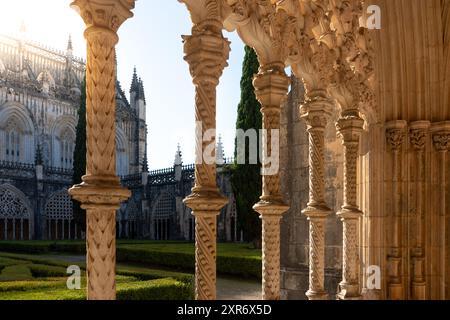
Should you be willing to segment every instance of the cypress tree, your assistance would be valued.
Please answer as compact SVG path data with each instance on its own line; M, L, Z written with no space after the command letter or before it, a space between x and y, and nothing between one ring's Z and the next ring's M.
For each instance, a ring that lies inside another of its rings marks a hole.
M238 229L243 231L244 240L248 242L253 242L257 248L261 246L261 221L259 218L259 214L252 209L253 205L257 203L261 194L262 177L260 173L261 167L259 160L257 164L249 164L249 143L246 143L245 156L246 164L242 164L234 163L232 170L231 181L236 200L236 206L238 218ZM261 106L257 100L254 92L253 79L254 75L258 72L259 64L255 51L246 45L242 71L241 86L241 99L238 107L236 129L241 129L245 131L251 129L255 129L258 133L262 126L262 116L260 110ZM257 148L259 156L260 143L258 134L258 143ZM237 156L237 139L235 145L235 159Z
M85 175L86 169L86 150L87 152L86 143L86 80L84 79L81 86L80 106L78 112L78 121L76 129L76 139L73 160L73 184L80 184L82 181L82 176ZM73 211L74 219L78 226L84 230L86 227L86 214L85 210L81 208L81 204L77 200L73 200Z

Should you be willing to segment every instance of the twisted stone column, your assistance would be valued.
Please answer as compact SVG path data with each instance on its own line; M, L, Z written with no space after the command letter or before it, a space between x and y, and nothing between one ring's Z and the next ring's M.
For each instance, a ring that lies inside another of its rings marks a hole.
M263 153L262 166L262 195L259 202L253 207L255 211L259 213L262 220L262 296L264 300L280 300L280 221L282 214L286 212L289 208L284 202L280 190L279 162L279 141L274 139L279 139L281 103L287 94L290 80L286 75L284 71L284 65L280 63L261 66L259 72L255 77L253 82L256 96L261 105L261 110L263 118L263 128L264 132L262 144ZM269 155L272 159L272 163L268 163L267 159ZM274 149L277 145L278 149Z
M391 246L389 249L388 258L388 298L394 300L398 300L403 298L402 269L401 237L402 231L401 217L402 215L401 210L400 195L402 191L401 184L401 169L400 165L401 161L401 153L406 134L407 123L403 120L397 120L387 123L386 128L386 138L388 146L393 154L393 167L392 172L393 180L392 187L393 197L392 212L390 215L389 223L392 227L388 232L389 242Z
M131 194L129 190L121 187L119 179L116 175L115 116L115 91L116 75L115 46L118 41L117 31L121 24L132 15L131 10L134 6L134 0L77 0L72 3L72 7L78 11L86 24L85 37L87 41L87 64L86 69L87 117L87 168L82 184L74 186L69 192L73 198L81 202L83 208L87 210L87 295L89 300L112 300L116 298L115 281L115 214L121 202L127 199Z
M309 290L305 293L310 300L324 300L328 297L324 287L325 249L325 226L326 218L331 211L325 202L325 197L324 193L325 189L324 170L325 155L324 157L325 143L324 132L330 117L333 104L327 96L326 92L321 90L316 90L307 94L307 101L300 108L301 117L306 121L309 138L309 201L306 208L301 212L307 216L309 223Z
M196 90L195 107L197 125L196 148L195 185L192 189L192 193L183 202L192 209L195 220L196 265L195 272L195 296L197 300L216 300L216 240L217 216L228 200L220 194L216 184L216 167L214 154L205 154L211 145L215 147L215 133L211 140L204 139L205 132L216 129L216 88L223 70L227 65L230 49L230 42L222 36L222 23L217 20L208 20L202 24L194 26L192 36L183 36L184 42L185 60L190 64L190 70Z
M425 167L424 156L430 123L429 121L417 121L410 124L409 136L409 140L416 153L417 158L416 167L418 169L416 181L415 199L416 205L415 230L410 231L416 235L416 241L415 246L411 253L412 255L412 269L413 271L411 297L415 300L425 300L426 296L425 267L424 229L423 223L424 213L424 201L425 193L423 188L425 179Z
M357 162L359 154L359 142L361 133L363 129L364 120L360 118L357 112L349 114L344 114L337 123L337 127L339 134L343 137L344 155L344 199L342 208L337 214L343 223L343 265L342 280L339 285L340 289L338 294L338 298L343 300L354 299L360 299L360 274L358 249L359 241L359 218L363 215L359 209L357 203Z
M444 122L434 123L431 128L434 147L439 153L439 162L440 166L439 171L440 196L439 197L440 201L439 206L440 210L439 214L440 218L439 222L441 227L440 232L440 273L441 277L440 286L440 299L444 300L450 297L449 277L450 273L449 258L449 242L448 244L450 221L450 207L446 196L448 193L447 179L448 181L447 172L448 168L447 164L448 160L448 154L450 150L450 121L446 121Z

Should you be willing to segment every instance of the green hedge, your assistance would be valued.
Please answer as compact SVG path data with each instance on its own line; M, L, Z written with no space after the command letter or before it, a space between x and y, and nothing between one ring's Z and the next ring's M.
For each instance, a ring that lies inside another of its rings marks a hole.
M165 243L166 247L161 248L159 243L145 242L135 244L135 246L130 242L124 242L123 244L118 243L116 254L117 262L132 263L138 263L153 266L167 267L176 270L193 272L195 267L195 256L193 248L186 247L193 244L183 243L179 243L179 250L176 242L170 243ZM249 278L261 279L261 257L252 255L245 255L245 250L242 254L242 246L236 245L240 251L234 253L229 247L224 255L219 253L217 260L217 273L238 276ZM63 241L59 242L43 241L4 242L0 241L0 251L8 252L27 253L49 253L54 252L78 254L84 254L86 249L83 242L73 242ZM40 263L39 258L33 259L29 260L35 263Z
M193 300L193 287L191 282L185 282L170 278L164 278L166 279L161 279L130 283L125 283L118 285L117 292L117 299L120 300Z
M61 267L47 265L33 264L28 266L33 277L36 278L41 278L62 277L67 277L68 275L65 268Z

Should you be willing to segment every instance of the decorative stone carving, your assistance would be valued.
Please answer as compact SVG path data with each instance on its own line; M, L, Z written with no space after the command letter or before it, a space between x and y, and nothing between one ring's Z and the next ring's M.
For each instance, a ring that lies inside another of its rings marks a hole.
M340 286L340 291L338 294L338 299L360 299L360 273L358 252L359 238L359 233L358 229L359 223L359 219L363 214L359 209L357 203L357 164L359 153L359 142L365 121L356 116L348 116L340 118L337 124L338 133L343 137L344 155L344 202L341 210L337 214L343 223L343 277Z
M439 268L441 276L440 282L439 295L440 299L444 300L449 298L450 295L448 287L450 268L448 261L449 252L448 251L448 236L450 225L450 211L446 195L448 195L448 154L450 150L450 121L442 121L444 122L433 123L430 129L435 149L439 152L439 183L440 187L439 194L439 219L440 231Z
M289 208L284 202L280 190L280 181L279 172L270 175L266 168L274 164L263 161L262 195L259 202L253 208L261 215L263 232L262 241L263 258L262 275L263 280L262 285L263 300L280 300L280 221L282 214L286 212ZM262 65L254 80L255 93L258 100L261 104L261 110L263 117L263 130L267 130L262 142L263 154L266 156L270 154L272 158L277 150L272 150L272 130L280 130L280 119L281 105L287 94L290 81L284 71L284 65L279 63L270 65ZM275 161L279 161L279 154Z
M86 87L87 95L87 163L86 174L83 178L83 183L75 186L69 191L72 197L82 203L82 207L87 210L87 259L88 299L101 300L115 299L116 294L115 289L115 213L121 202L127 199L130 195L130 191L121 187L119 179L116 175L115 116L115 90L116 76L115 46L119 40L116 32L122 23L133 15L131 11L134 7L135 0L103 0L99 1L89 0L77 0L72 3L72 7L77 10L82 17L86 25L85 37L87 41Z
M409 140L416 154L417 160L415 167L417 168L417 177L415 185L415 190L416 194L415 199L416 203L415 210L416 214L414 228L410 232L416 235L416 242L415 247L411 253L411 259L412 263L411 267L413 271L411 284L412 286L412 298L415 300L424 300L426 296L425 267L425 249L424 228L423 223L424 217L425 205L423 200L426 196L423 186L426 178L424 174L425 170L425 163L424 154L426 147L428 135L428 131L430 127L430 121L418 121L410 123L409 136Z
M301 212L307 216L310 223L309 233L310 247L309 251L310 258L309 289L306 295L312 300L326 299L327 295L324 289L324 258L325 221L327 216L331 211L325 202L324 195L325 188L324 173L324 155L325 143L324 132L328 121L330 117L333 104L327 97L326 92L317 90L309 94L313 98L308 100L300 108L301 117L306 120L309 137L309 201L307 207Z
M195 169L195 185L192 189L192 194L183 201L192 210L195 217L196 259L195 286L195 297L199 300L216 300L216 236L217 224L216 217L228 201L219 191L216 184L216 165L209 163L202 157L208 145L215 142L215 137L210 141L203 141L203 137L207 130L216 129L216 88L223 71L227 65L230 49L230 42L222 36L221 1L213 0L191 1L183 0L190 12L194 24L191 36L183 36L184 44L185 59L189 64L196 91L195 105L196 122L201 124L201 136L197 133L196 140L196 155L198 160Z
M389 242L391 245L388 255L388 297L391 299L403 299L402 269L401 260L402 262L401 241L401 209L399 196L402 191L401 182L400 159L402 147L405 142L407 122L402 120L388 122L386 125L386 140L389 148L393 153L393 166L392 173L393 179L392 183L393 197L394 202L392 212L389 216L391 228L390 233L390 238Z

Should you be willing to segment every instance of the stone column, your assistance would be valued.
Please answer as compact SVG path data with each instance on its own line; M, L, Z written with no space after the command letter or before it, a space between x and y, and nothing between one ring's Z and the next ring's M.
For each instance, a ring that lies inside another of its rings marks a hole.
M306 121L309 138L309 200L307 206L302 212L309 219L309 288L306 294L309 300L324 300L328 297L324 287L325 247L325 222L330 210L325 202L324 193L325 188L324 173L324 157L325 141L324 134L326 126L331 114L331 111L334 107L324 90L315 90L308 93L306 103L300 107L301 117Z
M192 209L192 213L195 217L196 266L195 271L195 299L200 300L216 300L216 239L217 217L221 209L227 204L227 199L221 195L216 184L216 173L215 154L204 154L216 147L215 132L209 141L204 141L205 132L216 129L216 88L223 71L227 65L230 49L230 42L222 36L222 23L218 20L211 19L204 22L200 25L194 25L191 36L183 36L184 44L185 59L189 64L196 92L195 103L195 114L197 126L196 131L196 149L195 184L190 195L183 200L186 206Z
M337 129L343 140L344 152L344 194L343 205L341 209L336 215L340 218L343 224L343 261L342 280L339 285L338 299L344 300L357 299L361 299L360 286L360 273L358 247L359 245L359 220L363 214L359 209L357 203L357 164L359 153L359 146L360 138L363 128L364 120L360 118L357 111L353 111L348 114L343 114L337 123Z
M389 216L389 225L392 227L388 231L388 242L391 246L388 253L388 299L395 300L403 299L402 267L401 262L402 262L401 241L402 227L401 220L402 212L400 195L402 191L401 184L401 157L402 147L405 139L406 133L407 122L403 120L394 120L386 124L386 137L388 146L393 154L392 175L392 192L393 196L392 211Z
M441 276L440 283L440 299L445 300L450 297L449 278L450 274L449 257L449 242L450 212L450 208L448 200L448 188L447 184L448 176L447 174L448 170L448 154L450 150L450 121L435 123L430 127L433 134L432 137L435 149L439 152L439 182L440 186L439 197L440 201L439 205L440 211L439 215L440 217L439 222L441 227L440 232L440 268L439 266Z
M287 94L290 80L286 75L284 71L284 65L281 63L275 63L261 66L259 72L255 77L253 82L256 96L261 105L261 109L263 120L263 126L264 133L262 141L262 149L263 153L262 166L262 195L259 202L252 208L259 213L262 220L262 295L264 300L280 300L280 222L282 215L290 208L284 203L280 188L279 163L279 143L280 121L281 105ZM268 162L268 157L272 158L272 162Z
M414 233L416 241L415 246L411 251L412 259L412 284L411 297L415 300L425 300L426 296L425 266L424 227L423 223L425 207L426 205L424 200L425 194L424 188L425 176L425 162L424 155L428 136L428 132L430 125L430 121L418 121L410 123L409 140L416 154L417 160L415 168L417 168L415 183L416 190L415 191L415 212L416 216L414 225L416 229L410 231L413 235Z
M89 300L112 300L116 298L115 281L115 216L121 202L127 199L130 195L130 191L120 186L120 181L116 174L115 115L116 104L115 99L116 68L115 53L115 46L119 40L117 34L118 29L123 22L132 16L131 10L134 6L134 0L75 0L72 5L80 14L86 24L85 37L87 41L86 85L87 97L87 163L86 174L83 178L83 183L75 186L69 191L72 197L81 202L82 206L87 212L87 229L86 233L87 247L87 295Z

